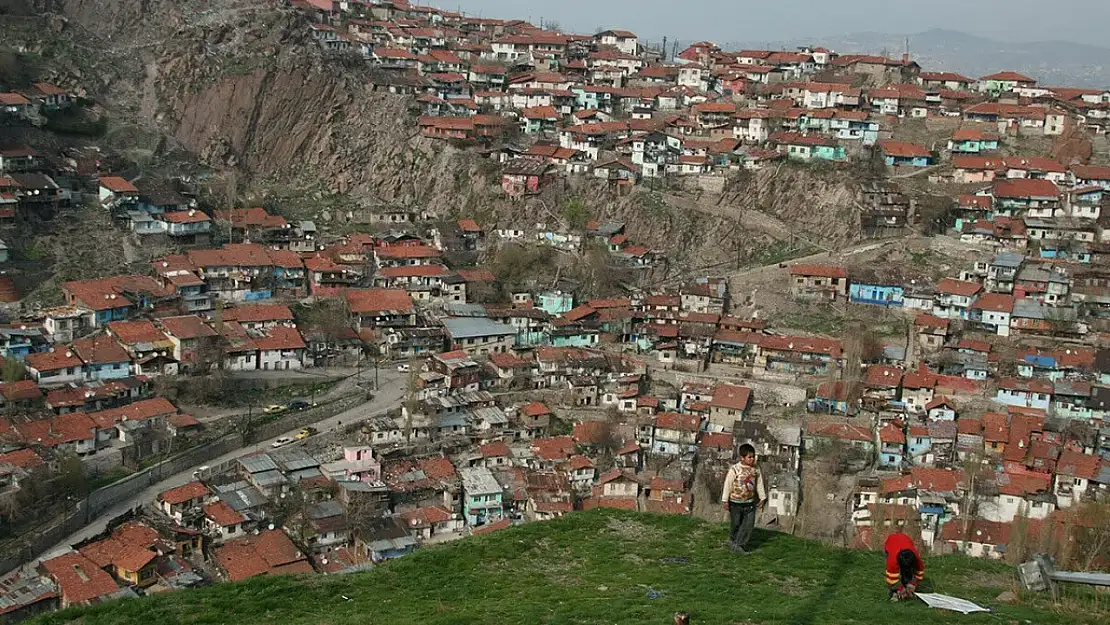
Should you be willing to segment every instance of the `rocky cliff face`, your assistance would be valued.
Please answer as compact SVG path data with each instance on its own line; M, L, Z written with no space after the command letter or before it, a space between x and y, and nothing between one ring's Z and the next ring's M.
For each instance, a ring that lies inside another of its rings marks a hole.
M746 209L758 210L798 229L799 233L818 239L827 247L838 247L858 240L860 236L859 186L854 182L857 176L852 170L830 165L805 165L785 163L744 176L727 190L722 203Z
M561 204L571 195L583 201L594 218L624 220L635 242L667 251L670 257L688 265L721 266L754 256L767 239L744 232L728 220L671 207L640 192L617 198L602 182L575 180L544 197L520 203L501 196L493 166L476 155L418 135L409 99L373 90L362 64L328 56L310 40L307 20L277 0L55 0L41 4L65 17L67 36L113 56L116 69L95 95L120 111L164 132L206 164L223 171L234 171L239 190L254 197L341 194L355 204L398 203L445 217L477 216L488 225L524 225L561 220ZM809 195L790 177L774 177L759 185L755 200L740 192L737 201L757 201L788 217L806 218Z

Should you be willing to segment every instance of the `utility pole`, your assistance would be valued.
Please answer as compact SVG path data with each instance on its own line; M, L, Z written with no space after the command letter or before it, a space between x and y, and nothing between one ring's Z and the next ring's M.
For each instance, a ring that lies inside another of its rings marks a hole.
M413 415L417 407L416 394L416 361L415 354L410 354L408 369L408 380L406 398L406 422L405 426L406 432L406 441L411 444Z

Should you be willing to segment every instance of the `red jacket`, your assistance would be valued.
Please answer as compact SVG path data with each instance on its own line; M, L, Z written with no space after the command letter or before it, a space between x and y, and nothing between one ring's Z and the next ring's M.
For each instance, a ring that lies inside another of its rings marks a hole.
M917 560L917 570L914 583L919 583L923 577L924 573L923 561L910 537L901 532L890 535L887 539L884 546L886 557L886 581L888 585L895 586L901 583L900 570L897 559L899 552L907 549L913 552Z

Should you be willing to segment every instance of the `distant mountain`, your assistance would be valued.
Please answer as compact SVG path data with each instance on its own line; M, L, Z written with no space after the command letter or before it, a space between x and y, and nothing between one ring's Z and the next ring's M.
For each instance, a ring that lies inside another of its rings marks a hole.
M771 42L770 47L792 49L802 45L821 45L841 53L884 53L893 57L902 56L908 39L911 57L928 71L953 71L976 77L1004 70L1014 70L1037 79L1042 85L1102 88L1110 87L1110 48L1062 41L1032 42L1003 42L951 30L935 29L909 35L869 32L830 36L802 41ZM749 42L724 44L725 49L768 48L768 42Z

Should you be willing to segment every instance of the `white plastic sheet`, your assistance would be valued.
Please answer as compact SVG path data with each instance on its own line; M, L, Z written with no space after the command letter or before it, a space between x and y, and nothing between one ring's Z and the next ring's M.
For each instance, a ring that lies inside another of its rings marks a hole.
M959 612L963 614L968 614L976 612L990 612L990 609L978 605L972 602L962 599L946 595L933 593L917 593L915 595L931 607L941 609Z

